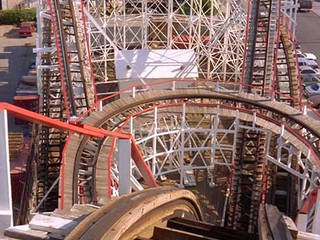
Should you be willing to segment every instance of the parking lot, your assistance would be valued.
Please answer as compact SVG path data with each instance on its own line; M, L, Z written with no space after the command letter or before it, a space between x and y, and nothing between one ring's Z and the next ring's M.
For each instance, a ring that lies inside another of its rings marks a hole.
M19 38L18 32L18 28L11 26L0 26L0 101L12 102L15 92L18 83L23 75L25 75L28 71L28 67L33 60L34 59L33 55L32 50L35 46L35 33L32 37L24 38ZM15 125L12 117L10 117L9 122L9 131L20 131L23 126L17 126Z
M297 24L297 31L296 35L298 40L301 44L302 50L305 52L311 52L315 54L317 56L318 60L318 65L320 62L319 63L320 55L320 33L319 29L320 23L320 16L315 13L314 11L309 11L311 12L300 12L298 13Z
M320 0L318 0L313 2L313 9L310 11L303 11L298 13L296 35L297 39L300 44L303 53L310 53L315 55L316 59L310 61L308 60L304 63L299 66L304 74L302 74L306 88L306 98L310 99L309 97L313 95L319 95L319 97L315 98L313 97L312 101L317 108L319 108L320 101L320 82L318 86L316 82L320 80L320 70L318 66L314 66L314 64L320 65L320 33L319 29L320 23ZM311 73L312 71L307 69L309 66L315 69L315 74ZM298 61L304 61L301 57ZM301 66L302 65L308 65L306 66Z

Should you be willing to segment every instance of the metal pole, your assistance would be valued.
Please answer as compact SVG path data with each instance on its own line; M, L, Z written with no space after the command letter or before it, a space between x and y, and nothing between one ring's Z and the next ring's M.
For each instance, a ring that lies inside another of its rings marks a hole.
M181 189L184 185L185 165L184 167L184 154L185 136L186 112L186 105L187 104L183 103L182 108L182 115L181 132L181 139L180 154L179 158L180 172L180 180L179 187L181 187Z
M152 172L154 176L156 172L156 165L157 161L156 157L157 151L157 136L158 120L158 109L159 108L155 107L154 112L154 128L153 145L153 151L152 168Z
M127 194L131 192L131 183L130 179L131 175L131 140L129 139L119 139L118 142L118 159L119 179L119 195Z
M9 151L8 136L8 130L7 113L6 109L0 112L0 183L1 181L0 188L0 230L13 226L13 219L11 191L10 167Z
M44 197L43 197L39 203L33 211L33 212L37 212L40 207L42 204L46 199L55 186L59 182L59 178L61 177L57 177L57 178L49 189L46 193Z

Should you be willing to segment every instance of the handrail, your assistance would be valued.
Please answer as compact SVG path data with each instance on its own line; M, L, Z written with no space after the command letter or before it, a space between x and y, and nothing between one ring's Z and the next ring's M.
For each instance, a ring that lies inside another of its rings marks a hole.
M139 148L136 144L131 134L127 133L119 132L112 131L83 124L68 123L53 119L40 114L35 112L33 112L6 102L0 102L0 111L8 111L12 115L19 118L49 127L51 127L63 130L77 133L92 137L103 138L107 136L122 139L126 139L131 140L131 144L132 152L131 151L132 158L135 162L145 181L149 186L153 187L158 186L149 168L145 162ZM61 173L62 177L61 180L64 181L64 166ZM64 195L63 191L61 194ZM64 160L61 161L64 163ZM63 152L65 153L65 149Z
M132 135L125 133L118 133L111 131L94 127L84 124L72 124L53 119L35 112L30 111L12 104L4 102L0 102L0 111L7 110L11 114L16 117L29 121L49 127L57 128L62 130L71 131L76 133L94 137L102 138L106 136L110 136L119 138L130 139Z

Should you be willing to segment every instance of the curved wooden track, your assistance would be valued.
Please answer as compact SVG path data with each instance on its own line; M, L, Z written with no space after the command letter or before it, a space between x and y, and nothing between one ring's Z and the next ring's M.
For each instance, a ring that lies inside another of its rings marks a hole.
M197 220L202 220L202 214L196 197L190 191L178 189L171 187L164 187L160 188L153 188L120 197L115 200L110 202L90 215L75 228L68 236L65 240L96 239L117 240L134 239L139 236L143 232L147 232L143 234L148 235L148 228L157 225L164 225L167 220L176 217L182 217Z
M214 103L220 102L226 105L233 106L237 105L241 109L238 112L234 109L222 108L220 113L226 116L234 116L239 113L239 118L245 121L253 121L253 115L244 110L250 108L258 112L265 113L271 116L278 121L273 122L266 118L261 117L257 114L257 125L270 130L276 134L280 134L281 123L289 124L294 133L285 130L283 137L290 142L307 156L308 152L308 148L305 142L309 140L299 133L300 128L295 131L298 125L309 132L318 139L320 138L320 122L302 114L297 110L280 102L270 101L262 97L256 95L244 93L222 92L217 92L205 89L196 89L182 89L173 91L161 90L147 92L139 94L134 98L124 98L111 103L105 106L102 111L92 113L85 121L86 124L100 127L111 130L116 130L123 121L129 116L151 106L163 103L175 102L183 100L188 101ZM65 171L64 192L64 201L65 207L69 207L78 202L78 186L79 168L84 159L90 159L91 168L90 169L93 173L94 179L96 199L91 199L94 204L96 202L103 203L107 201L106 196L107 188L106 184L107 158L111 142L111 138L103 141L96 139L91 139L73 134L67 148ZM310 159L315 166L320 170L320 165L316 155L312 155ZM314 152L319 155L319 149L313 145ZM300 140L295 134L300 135ZM211 111L208 107L206 111ZM284 118L287 121L283 122Z

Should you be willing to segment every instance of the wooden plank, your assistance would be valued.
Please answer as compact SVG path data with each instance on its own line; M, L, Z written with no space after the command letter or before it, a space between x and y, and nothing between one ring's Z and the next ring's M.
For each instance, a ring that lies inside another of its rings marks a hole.
M283 215L283 218L286 225L294 239L296 239L298 234L298 230L294 222L290 217Z
M265 210L264 208L264 204L260 204L259 209L258 222L259 240L267 240L272 239L272 234L269 229L268 222L266 216Z
M59 217L49 216L40 214L36 214L32 219L29 225L31 229L36 230L44 231L62 234L66 235L68 233L79 223L76 221Z
M268 223L270 230L272 233L273 239L280 239L293 240L292 236L287 227L281 214L276 206L268 204L265 205L265 210Z
M20 239L25 240L39 240L46 239L47 237L47 232L42 231L34 230L29 227L29 225L21 225L17 226L11 227L5 230L4 235L8 237Z

